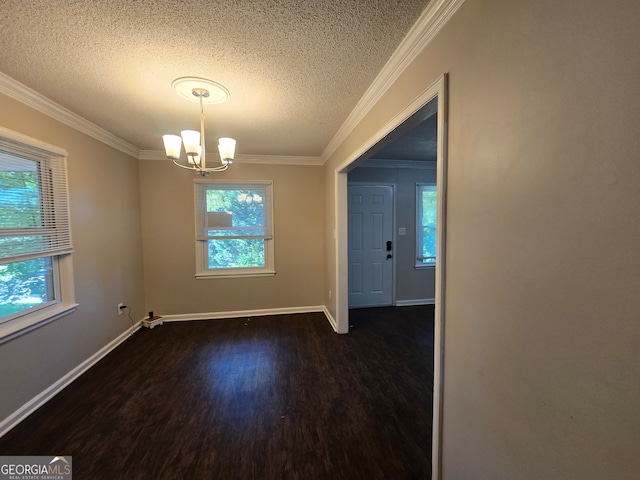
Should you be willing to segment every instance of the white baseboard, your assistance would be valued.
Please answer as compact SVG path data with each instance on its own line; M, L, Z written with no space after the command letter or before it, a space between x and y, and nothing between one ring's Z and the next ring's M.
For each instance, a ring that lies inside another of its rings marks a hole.
M338 327L336 319L332 316L328 309L326 307L323 307L323 312L331 325L335 332L338 333Z
M159 315L164 322L175 322L201 320L212 320L249 317L275 315L322 312L326 314L324 306L303 306L299 307L289 307L266 309L217 312L208 312L187 314Z
M430 298L426 299L420 299L402 300L398 300L395 302L395 306L401 307L402 306L408 306L431 305L435 305L435 298Z
M47 402L95 364L114 349L127 339L141 327L141 322L138 322L97 352L65 375L49 387L33 398L0 423L0 438L8 432L28 416Z

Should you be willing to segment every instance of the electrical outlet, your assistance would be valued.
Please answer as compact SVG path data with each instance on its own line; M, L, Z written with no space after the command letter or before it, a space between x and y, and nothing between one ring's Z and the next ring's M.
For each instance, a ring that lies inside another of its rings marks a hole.
M124 310L126 307L124 303L120 303L117 305L118 309L118 315L122 315L124 314Z

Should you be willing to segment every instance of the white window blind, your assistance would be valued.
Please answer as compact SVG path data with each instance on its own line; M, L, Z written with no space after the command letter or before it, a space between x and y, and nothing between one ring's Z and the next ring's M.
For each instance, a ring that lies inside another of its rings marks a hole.
M66 171L66 158L28 145L19 146L14 143L0 140L0 211L5 212L0 221L0 264L4 264L31 259L65 254L73 251L72 244L68 203Z

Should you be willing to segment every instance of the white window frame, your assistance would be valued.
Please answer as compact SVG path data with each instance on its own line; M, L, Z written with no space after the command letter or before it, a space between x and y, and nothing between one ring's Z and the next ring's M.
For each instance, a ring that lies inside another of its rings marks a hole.
M271 276L276 274L275 267L273 196L273 182L269 180L236 181L203 179L194 179L196 231L195 241L196 263L196 272L195 277L199 279L248 277ZM265 211L265 221L268 225L268 231L264 239L264 257L265 263L264 267L248 268L218 268L212 269L208 268L208 250L207 239L199 239L201 227L199 219L206 213L206 204L202 204L204 197L203 190L212 189L224 189L243 188L249 189L262 187L265 191L264 201Z
M421 221L422 213L422 191L425 190L431 191L435 193L437 192L437 187L435 183L416 183L416 220L415 224L416 228L415 249L415 256L416 260L415 265L415 269L422 269L435 268L437 259L434 262L426 263L422 261L422 219Z
M63 253L40 257L52 259L54 300L22 312L0 318L0 344L22 335L75 311L78 305L75 300L75 292L73 275L72 250L70 246ZM7 129L0 126L0 151L21 156L25 158L40 161L44 158L57 164L66 178L66 162L67 152L60 148ZM58 212L60 208L65 209L68 221L68 190L65 178L63 183L58 183L52 188L56 189L56 199L60 194L65 200L64 205L53 205Z

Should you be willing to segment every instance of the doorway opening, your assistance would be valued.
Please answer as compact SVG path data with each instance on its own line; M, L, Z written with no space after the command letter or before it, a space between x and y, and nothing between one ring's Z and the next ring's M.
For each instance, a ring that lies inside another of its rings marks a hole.
M441 452L442 396L445 294L446 226L446 198L447 144L447 74L443 75L425 90L367 141L355 154L337 167L335 171L335 224L336 258L335 282L336 288L336 329L338 333L349 333L348 263L348 173L369 159L374 154L389 145L403 134L409 131L422 120L419 112L426 113L428 103L435 99L437 128L436 174L437 217L436 232L436 245L434 311L434 362L432 451L433 465L433 478L438 478Z
M427 103L368 152L369 158L360 157L356 167L348 171L348 246L349 269L348 274L349 296L348 303L349 309L366 307L434 305L435 301L435 272L437 201L437 127L438 97ZM383 188L392 189L393 197L388 199L379 193ZM371 191L371 197L361 192ZM381 148L382 143L388 144Z

